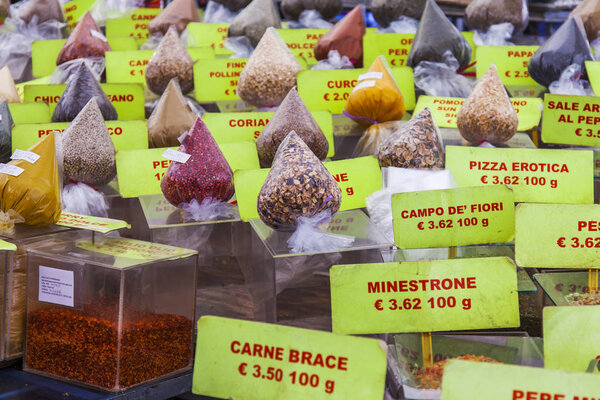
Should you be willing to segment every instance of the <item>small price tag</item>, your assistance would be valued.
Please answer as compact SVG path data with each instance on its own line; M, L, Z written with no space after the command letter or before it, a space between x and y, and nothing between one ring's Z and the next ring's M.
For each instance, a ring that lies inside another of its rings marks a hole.
M479 78L484 75L491 65L495 63L500 78L505 85L536 85L536 82L529 76L528 67L528 62L540 46L478 46L477 52L476 76Z
M386 368L386 347L384 343L375 339L338 335L331 333L270 324L208 316L199 319L196 347L192 393L219 398L234 398L238 400L256 399L256 394L260 392L260 399L273 400L284 398L303 399L380 399L384 396Z
M24 160L32 164L33 164L41 157L37 154L29 151L25 151L18 149L16 150L15 150L11 157L12 160Z
M196 100L201 103L209 103L217 101L232 100L238 100L240 99L236 91L239 77L246 64L247 59L216 59L212 60L200 60L194 64L194 83L196 88L203 88L203 90L195 90Z
M277 31L293 54L296 58L305 60L308 65L313 65L317 63L314 53L314 48L319 39L329 30L327 29L277 29Z
M544 142L551 143L600 147L600 130L598 127L600 124L600 99L596 97L590 97L566 95L560 95L546 94L544 98L544 107L542 129L542 138Z
M514 235L514 192L506 186L492 186L490 187L474 187L454 189L399 193L392 196L392 207L395 241L398 248L424 248L510 242Z
M593 203L593 152L587 151L536 149L514 149L446 146L446 168L451 170L457 182L461 187L487 185L512 185L516 202L565 203Z
M109 39L112 37L131 37L135 39L140 46L144 42L149 38L148 24L161 12L161 8L139 8L127 17L106 19L106 35Z
M350 94L358 83L358 79L360 75L366 73L367 69L350 69L346 70L305 70L298 73L297 81L299 93L309 110L327 110L334 114L341 114L348 98ZM413 72L411 68L405 67L391 68L391 70L403 95L407 110L412 110L415 106L415 98Z
M162 157L172 161L175 161L184 164L188 161L191 156L192 155L168 148L162 155Z
M209 46L214 48L217 55L229 55L233 53L225 48L224 44L227 37L227 32L229 24L198 23L193 22L188 24L187 28L191 39L195 46Z
M123 228L131 228L131 226L124 221L113 219L98 217L77 214L63 211L58 222L55 224L68 227L94 231L102 233L106 233Z
M391 332L422 332L519 327L519 311L516 267L507 257L487 257L479 258L375 264L341 265L332 267L330 274L331 286L332 324L334 332L346 334L371 334Z
M17 250L17 246L15 244L1 240L0 241L0 251L15 251Z
M467 398L479 398L489 400L587 400L597 399L600 388L600 382L597 375L584 373L578 373L540 368L456 360L451 360L445 365L442 386L441 398L445 400L463 400Z
M598 223L600 219L600 205L590 204L520 204L516 210L515 237L515 250L517 265L524 267L553 268L586 268L600 264L600 227Z
M66 21L71 29L75 27L80 18L89 10L96 0L73 0L63 4L66 20Z
M25 171L23 170L25 169L16 166L14 165L0 163L0 174L5 174L17 177L18 176Z

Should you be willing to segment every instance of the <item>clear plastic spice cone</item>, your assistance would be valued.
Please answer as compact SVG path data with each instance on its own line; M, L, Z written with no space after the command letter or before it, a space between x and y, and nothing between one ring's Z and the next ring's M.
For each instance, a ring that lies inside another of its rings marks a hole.
M169 83L167 87L153 111L148 120L148 128L149 146L150 148L179 146L178 139L182 134L190 129L196 120L196 114L191 111L183 95L176 79L172 79Z
M277 28L281 28L281 21L273 0L253 0L250 4L243 9L235 18L230 25L228 29L228 36L234 37L237 36L246 36L250 41L252 45L256 47L263 36L269 27Z

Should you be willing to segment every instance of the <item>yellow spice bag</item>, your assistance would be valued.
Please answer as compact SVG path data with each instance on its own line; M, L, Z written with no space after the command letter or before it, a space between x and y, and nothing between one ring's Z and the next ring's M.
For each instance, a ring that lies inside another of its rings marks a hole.
M60 196L58 169L55 148L55 137L52 133L27 150L40 157L33 164L25 160L13 160L7 165L17 167L23 170L17 177L6 173L0 173L0 211L13 214L15 212L24 219L24 223L28 225L49 225L57 222L62 212Z
M401 119L406 110L404 98L390 70L386 60L383 56L379 56L373 62L366 73L359 77L357 85L351 93L345 105L344 114L359 123L366 125Z

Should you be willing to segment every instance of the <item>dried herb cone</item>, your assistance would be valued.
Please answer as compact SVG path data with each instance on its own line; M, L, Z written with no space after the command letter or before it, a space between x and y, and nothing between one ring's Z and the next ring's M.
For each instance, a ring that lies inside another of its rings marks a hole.
M172 204L177 207L185 203L189 203L194 199L201 203L206 197L222 201L228 201L234 194L233 173L226 159L202 119L197 118L195 123L182 141L179 151L191 155L187 162L183 164L173 160L161 182L161 189L166 199Z
M392 134L380 145L377 156L378 156L380 167L418 168L423 169L438 169L444 167L444 149L441 137L436 124L429 108L425 108L405 124L399 127L397 131Z
M308 146L315 155L321 160L326 158L329 148L329 144L322 131L303 102L298 93L296 88L292 88L271 119L258 138L256 144L261 167L266 168L270 167L278 148L289 132L294 131Z
M341 56L347 56L353 63L358 68L362 67L363 47L362 43L366 30L360 5L358 5L338 22L324 35L317 42L314 49L315 56L317 60L322 60L327 59L330 50L337 50Z
M296 226L298 218L302 216L313 216L322 211L329 210L332 216L338 211L341 203L341 192L335 180L331 174L296 133L292 131L288 134L279 147L268 175L259 193L257 204L258 214L263 222L274 229L291 230Z
M68 61L80 58L99 57L104 57L106 51L111 51L111 48L88 10L78 23L68 38L65 44L60 51L57 58L56 64L59 65Z
M472 29L476 29L482 31L487 31L491 25L503 23L511 23L514 27L515 31L521 31L527 27L529 21L527 5L525 0L474 0L465 8L465 23Z
M161 40L156 50L148 63L145 73L145 78L149 89L160 96L167 87L171 79L177 78L183 94L190 92L194 88L193 75L193 66L194 62L180 40L175 28L171 27L166 34Z
M228 27L228 36L232 37L239 36L246 36L250 41L252 45L256 47L269 27L281 29L281 21L278 12L275 7L273 0L254 0L237 15Z
M268 28L240 75L237 87L237 94L245 101L258 107L275 106L281 103L292 87L296 86L296 75L302 68L283 40L273 28Z
M79 114L65 130L63 136L64 168L65 180L72 180L94 186L100 186L108 183L116 176L115 153L115 148L95 98L92 98Z
M177 29L178 33L182 33L190 22L200 22L198 11L195 0L174 0L158 15L148 24L148 29L151 34L159 32L165 35L171 25Z
M492 143L502 143L508 141L516 133L518 125L518 118L498 74L496 67L493 63L475 86L472 92L466 100L458 113L457 122L458 129L465 140L471 143L478 143L484 141Z

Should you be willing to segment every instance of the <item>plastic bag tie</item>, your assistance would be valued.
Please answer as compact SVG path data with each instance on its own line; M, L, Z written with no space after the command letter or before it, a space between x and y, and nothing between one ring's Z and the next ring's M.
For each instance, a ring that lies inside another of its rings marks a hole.
M213 221L222 218L234 218L234 207L229 203L209 197L203 199L201 203L200 203L195 199L188 203L183 203L178 206L182 211L182 216L183 222L197 221L198 222Z
M15 229L15 224L20 223L24 223L25 219L14 210L11 209L6 212L2 212L0 209L0 233L10 235L14 233Z
M70 183L63 188L62 195L62 205L64 211L85 215L101 217L108 217L108 212L109 206L103 194L93 187L84 183L70 180Z
M318 213L310 217L302 216L298 218L297 228L287 241L289 247L292 253L317 252L330 252L350 247L354 243L355 238L351 236L327 233L320 229L320 226L329 222L332 218L331 211L327 210Z
M343 110L343 115L351 119L356 120L367 122L372 124L376 124L379 122L365 117L359 116L354 116L347 112L348 111Z

